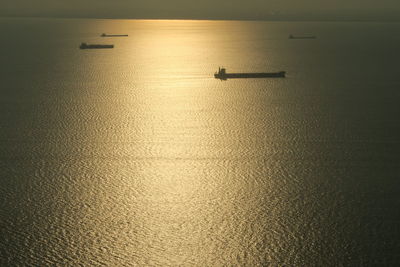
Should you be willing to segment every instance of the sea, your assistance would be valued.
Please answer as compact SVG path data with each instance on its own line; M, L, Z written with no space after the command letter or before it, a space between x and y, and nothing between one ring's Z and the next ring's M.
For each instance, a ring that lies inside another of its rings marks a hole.
M362 22L303 22L63 19L37 18L0 18L0 266L400 266L400 23ZM269 72L286 71L286 78L217 80L213 76L220 66L230 72ZM78 49L82 41L91 44L114 44L114 49ZM315 39L288 39L290 34L297 36L315 36ZM129 35L125 37L100 37L101 33Z

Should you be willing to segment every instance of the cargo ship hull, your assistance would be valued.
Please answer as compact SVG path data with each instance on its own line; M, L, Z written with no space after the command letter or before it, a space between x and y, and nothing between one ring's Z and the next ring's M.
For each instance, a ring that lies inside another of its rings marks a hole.
M114 45L110 45L94 44L90 44L82 43L79 48L82 49L107 49L114 48Z
M102 34L101 37L128 37L128 35L126 34Z
M225 80L229 79L238 78L284 78L286 74L286 72L284 71L279 72L261 73L227 73L224 71L220 71L216 73L215 72L214 77L217 79Z

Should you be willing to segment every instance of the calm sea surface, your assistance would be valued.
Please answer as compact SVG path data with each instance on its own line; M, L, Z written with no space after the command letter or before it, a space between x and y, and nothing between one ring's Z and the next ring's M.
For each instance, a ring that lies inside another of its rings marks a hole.
M0 19L0 266L392 266L400 266L400 23L338 23L106 20ZM236 79L221 81L214 79L213 74L222 64L230 72L287 71L286 79ZM81 42L115 44L115 49L91 50L77 49ZM289 34L318 36L313 40L289 40ZM113 34L130 34L124 38L100 38L102 32Z

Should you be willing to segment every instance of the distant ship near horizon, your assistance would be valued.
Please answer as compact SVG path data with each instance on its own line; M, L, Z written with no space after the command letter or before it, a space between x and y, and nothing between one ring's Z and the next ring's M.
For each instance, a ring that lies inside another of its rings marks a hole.
M108 34L105 33L101 34L101 37L128 37L128 34Z
M286 74L286 72L285 71L275 72L255 73L228 73L226 72L226 68L222 68L220 67L216 73L214 75L215 79L226 80L229 78L284 78Z
M104 44L93 44L81 43L80 47L78 48L83 49L105 49L114 48L114 45Z

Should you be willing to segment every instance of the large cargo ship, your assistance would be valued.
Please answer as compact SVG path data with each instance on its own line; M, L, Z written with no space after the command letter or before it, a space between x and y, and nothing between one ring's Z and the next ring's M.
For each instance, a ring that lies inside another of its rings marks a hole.
M227 73L225 68L219 68L218 72L215 73L214 76L216 79L225 80L233 78L284 78L287 72L283 71L277 72L257 73Z
M103 37L126 37L129 35L125 34L106 34L104 33L100 36Z
M114 45L100 44L92 44L82 43L79 48L82 49L101 49L110 48L114 48Z

